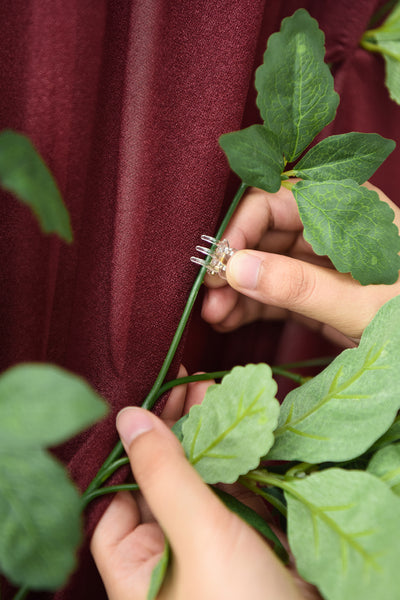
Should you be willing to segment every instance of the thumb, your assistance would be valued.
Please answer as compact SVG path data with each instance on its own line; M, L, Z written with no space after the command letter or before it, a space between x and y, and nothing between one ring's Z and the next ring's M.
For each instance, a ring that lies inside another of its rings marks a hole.
M350 337L359 338L363 330L375 314L382 296L382 304L394 293L384 289L392 286L362 286L348 274L340 273L333 269L326 268L281 255L249 250L236 252L229 261L227 267L227 281L233 288L251 298L272 306L277 306L330 325Z
M184 454L183 448L175 436L161 420L147 410L134 407L129 407L122 410L117 417L117 428L122 442L129 457L135 479L156 519L167 536L176 555L186 558L199 547L199 551L204 551L206 536L210 534L215 536L215 524L223 522L230 514L189 463Z

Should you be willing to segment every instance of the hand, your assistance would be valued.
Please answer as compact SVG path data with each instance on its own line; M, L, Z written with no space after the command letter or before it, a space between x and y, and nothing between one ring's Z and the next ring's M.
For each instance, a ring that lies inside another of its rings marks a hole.
M153 414L138 408L126 408L117 417L117 427L130 459L133 472L148 505L143 505L143 498L134 497L126 492L117 494L99 522L92 539L91 549L110 600L141 600L146 598L152 570L160 558L164 545L164 531L171 545L173 556L169 572L158 597L160 600L199 599L251 599L296 600L320 597L307 585L297 585L290 574L259 535L225 507L186 460L181 445L165 424ZM183 407L187 410L192 404L200 402L207 384L190 385L190 393L186 398L184 387L176 388L164 412L164 419L177 418ZM149 514L149 507L156 520Z
M319 330L333 341L346 345L359 340L363 330L384 303L400 292L400 281L391 286L381 285L362 286L349 275L337 272L327 257L317 256L303 237L303 229L298 212L297 205L291 192L283 187L275 194L270 194L254 188L249 191L238 208L224 235L234 248L248 250L237 252L230 260L227 267L227 277L229 286L219 278L207 276L206 283L209 289L204 301L202 312L203 318L220 331L229 331L249 322L259 319L278 319L293 318ZM395 223L400 228L400 210L381 191L370 184L364 184L377 192L381 199L389 204L395 212Z

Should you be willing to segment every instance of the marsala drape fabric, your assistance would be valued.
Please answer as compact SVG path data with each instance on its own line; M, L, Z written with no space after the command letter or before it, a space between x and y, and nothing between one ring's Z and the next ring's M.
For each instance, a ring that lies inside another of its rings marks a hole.
M0 365L2 370L20 361L51 361L84 376L105 396L113 409L109 418L57 451L81 489L87 485L117 439L114 424L115 411L128 404L140 404L158 373L197 270L189 261L201 233L213 234L237 184L217 143L218 135L257 121L253 71L260 64L268 36L279 28L281 19L302 6L308 9L326 33L327 53L341 98L338 117L327 133L340 133L354 130L379 133L400 140L400 107L391 101L384 87L383 59L358 48L358 42L380 0L269 0L0 0L0 129L11 128L29 135L54 172L72 218L75 241L70 247L40 233L30 212L5 193L0 200ZM327 350L320 338L294 325L249 326L229 335L216 335L199 319L199 304L190 330L179 350L173 371L183 358L190 370L217 369L256 360L274 361L314 356ZM104 593L86 547L82 549L77 573L57 599L104 598ZM374 179L396 203L400 203L396 174L400 151L396 149ZM87 513L87 527L90 532L107 501L98 501ZM56 411L57 390L53 391Z

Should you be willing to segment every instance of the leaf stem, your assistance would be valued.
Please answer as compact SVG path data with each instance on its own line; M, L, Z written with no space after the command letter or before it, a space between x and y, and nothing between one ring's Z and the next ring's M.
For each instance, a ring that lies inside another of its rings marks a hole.
M253 481L247 475L240 477L239 482L245 487L257 495L261 496L279 512L283 517L287 518L287 510L285 506L276 498L271 494L268 493L265 489L261 488L257 485L257 480Z
M83 509L86 508L87 504L96 498L104 495L112 493L116 493L120 491L135 491L139 490L138 484L134 483L128 483L126 484L121 484L112 486L108 486L100 488L91 492L91 493L86 495L82 503Z
M15 595L14 596L13 600L24 600L27 596L30 590L27 586L22 586L24 587L19 588Z
M396 53L392 52L385 47L380 45L380 44L369 41L367 41L367 39L363 37L361 40L360 45L365 49L371 52L379 53L385 55L386 55L394 59L399 62L399 57Z

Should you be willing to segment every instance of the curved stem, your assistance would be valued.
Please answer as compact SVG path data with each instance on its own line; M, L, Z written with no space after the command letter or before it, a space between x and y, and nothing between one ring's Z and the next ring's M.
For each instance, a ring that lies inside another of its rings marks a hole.
M206 272L206 267L202 267L195 280L185 307L171 344L159 373L149 393L143 402L142 407L150 410L154 405L160 395L160 390L175 354L188 320L202 283ZM94 489L98 489L103 481L104 474L113 462L117 460L122 455L123 447L119 440L116 445L99 470L83 494L84 502ZM245 191L248 186L242 182L239 187L225 216L215 236L218 240L222 235L226 227Z
M19 588L15 595L14 596L13 600L22 600L26 598L30 590L27 586L22 586L24 587Z
M82 505L83 509L86 508L87 504L96 498L104 495L112 493L116 493L120 491L135 491L139 490L138 484L132 483L123 484L103 487L93 491L85 496L85 498L82 497Z

